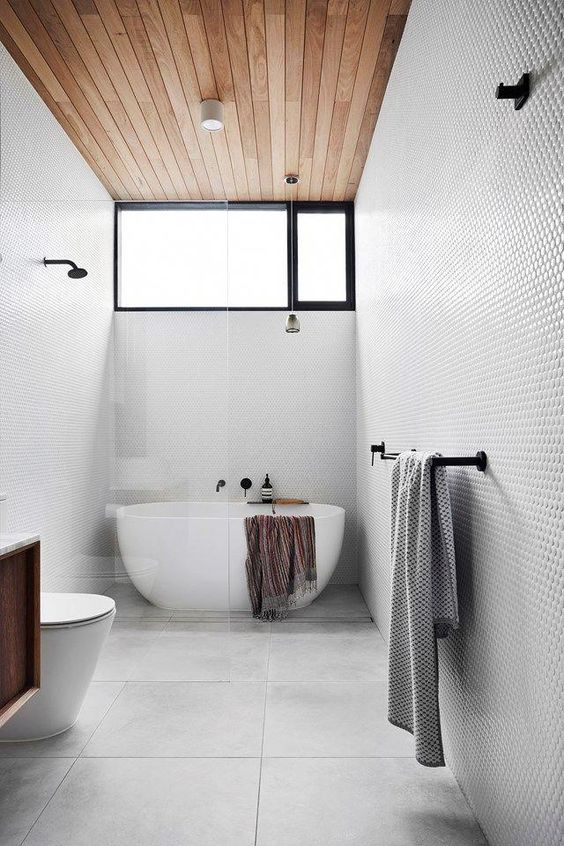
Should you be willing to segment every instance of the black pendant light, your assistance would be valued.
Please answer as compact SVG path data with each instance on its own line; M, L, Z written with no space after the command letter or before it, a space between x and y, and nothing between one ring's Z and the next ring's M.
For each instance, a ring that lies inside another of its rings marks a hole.
M291 263L290 267L291 281L291 313L287 316L286 323L286 327L285 331L288 333L300 333L300 322L294 311L294 230L293 199L291 194L290 199L290 229L291 251ZM286 185L293 186L299 184L299 177L296 175L287 175L284 180Z

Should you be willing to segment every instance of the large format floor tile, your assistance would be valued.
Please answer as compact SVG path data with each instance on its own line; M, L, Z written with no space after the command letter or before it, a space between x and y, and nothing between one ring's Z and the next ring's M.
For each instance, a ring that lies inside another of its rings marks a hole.
M202 622L170 622L135 667L131 677L136 680L159 681L266 681L270 635L270 627L253 620L243 622L210 623Z
M79 759L26 841L26 846L96 846L206 846L253 846L260 761L256 759L189 760L168 758L159 760L105 759Z
M371 621L371 615L357 585L328 585L318 598L307 607L291 611L288 620L306 619L361 619L367 621Z
M116 582L113 586L106 591L106 595L110 596L115 599L116 605L116 620L125 619L161 619L168 620L172 615L172 611L160 608L146 601L130 582Z
M250 611L234 609L227 613L220 611L213 611L201 609L171 610L159 608L144 599L131 582L116 582L105 593L116 600L116 620L162 620L209 621L247 620L252 618ZM357 585L328 585L320 595L308 607L290 610L288 621L331 620L356 620L370 622L371 616Z
M94 682L90 686L76 723L66 732L47 739L28 742L0 742L0 758L9 757L77 757L82 750L123 687L123 682Z
M283 683L274 682L268 684L264 747L264 755L275 757L296 757L413 756L413 739L408 733L389 724L387 720L386 682L363 683L305 682Z
M217 622L242 621L252 620L251 610L231 609L227 611L217 610L187 609L179 609L172 612L171 622L185 621L198 622Z
M265 685L259 682L129 682L125 687L84 750L83 755L93 757L164 757L168 756L189 757L249 757L260 756L263 724Z
M371 623L357 622L312 622L306 623L291 622L279 628L273 628L272 635L269 668L269 681L374 681L387 679L387 648L377 628Z
M427 770L414 762L412 736L387 723L386 689L387 651L356 586L330 586L316 602L279 623L263 624L245 616L200 611L171 613L150 605L128 583L113 586L119 613L99 663L94 681L76 725L62 736L34 743L0 744L0 846L51 846L181 846L301 846L339 846L348 842L363 846L486 846L458 787L447 770ZM258 841L254 844L260 786Z
M73 758L33 759L8 758L0 760L0 846L19 846L30 828L52 796L73 763Z
M125 681L135 677L134 672L139 662L159 636L164 629L167 621L115 620L97 665L94 678L98 680L118 680Z
M304 843L314 846L342 846L347 843L363 846L488 846L455 780L446 769L424 769L412 759L264 759L262 771L257 846L293 846Z

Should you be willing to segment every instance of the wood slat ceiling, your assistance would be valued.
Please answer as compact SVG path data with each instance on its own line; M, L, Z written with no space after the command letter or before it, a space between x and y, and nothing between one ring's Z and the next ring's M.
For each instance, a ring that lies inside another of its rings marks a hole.
M286 200L285 173L299 173L298 200L351 200L355 195L411 0L0 0L0 38L113 197L137 200L227 199L232 200ZM225 108L225 131L210 134L200 129L200 101L209 98L221 99Z

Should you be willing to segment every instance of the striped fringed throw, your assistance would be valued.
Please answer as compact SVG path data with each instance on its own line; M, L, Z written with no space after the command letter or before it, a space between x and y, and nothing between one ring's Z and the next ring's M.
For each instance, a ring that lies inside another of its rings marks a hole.
M285 618L291 605L307 591L315 590L317 585L314 518L310 516L278 516L256 515L245 518L245 528L247 544L246 568L248 589L252 607L253 617L267 621Z

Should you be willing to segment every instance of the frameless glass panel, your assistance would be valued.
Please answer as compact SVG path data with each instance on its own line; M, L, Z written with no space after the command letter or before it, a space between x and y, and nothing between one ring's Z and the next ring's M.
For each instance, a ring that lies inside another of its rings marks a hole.
M228 456L228 311L117 311L114 323L115 334L113 391L115 454L112 501L123 507L118 509L118 572L123 583L124 598L141 614L163 618L168 610L188 624L177 627L177 652L171 653L165 640L154 647L143 666L144 677L156 680L230 680L228 536L228 502L230 487ZM212 208L121 210L122 278L122 306L184 306L210 302L224 307L227 302L227 205L219 202ZM189 621L211 618L215 623L204 639L191 630Z
M228 213L228 256L229 306L263 308L286 307L288 303L287 248L287 218L285 208L277 209L247 209L230 207Z
M298 300L304 302L344 302L347 298L346 269L346 217L344 212L320 213L298 213L297 220L298 254Z
M225 307L227 289L223 247L226 234L226 211L220 204L218 208L142 209L122 209L120 213L119 276L119 306L126 308L172 308L176 307L199 308Z

